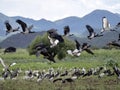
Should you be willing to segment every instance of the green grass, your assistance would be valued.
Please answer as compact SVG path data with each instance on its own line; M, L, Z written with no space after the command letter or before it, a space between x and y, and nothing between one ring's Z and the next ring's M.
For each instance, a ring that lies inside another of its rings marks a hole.
M4 50L0 50L0 57L3 58L5 63L8 64L14 62L18 63L16 65L10 68L11 69L17 68L21 68L22 70L26 70L30 68L32 69L36 69L40 70L47 69L51 67L56 68L61 67L69 69L74 67L78 67L82 68L83 67L87 69L91 68L92 67L103 66L111 60L115 62L120 66L120 50L115 49L109 50L99 49L101 50L94 50L95 55L94 56L89 54L85 52L82 53L80 57L74 57L68 56L62 60L58 60L56 57L56 63L51 63L47 60L45 59L41 56L38 58L36 58L33 54L31 57L25 49L18 49L16 53L2 54L2 51ZM120 81L117 81L116 76L111 76L113 77L106 77L99 79L96 77L80 78L73 83L71 84L69 83L63 84L59 82L54 84L51 82L47 80L45 80L41 83L37 83L36 81L28 81L19 79L15 80L12 80L0 81L0 90L120 90ZM0 73L2 70L2 65L0 65Z

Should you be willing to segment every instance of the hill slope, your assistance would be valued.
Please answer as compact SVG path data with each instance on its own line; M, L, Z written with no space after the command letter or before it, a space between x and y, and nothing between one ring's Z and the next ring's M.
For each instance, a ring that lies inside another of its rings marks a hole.
M42 35L46 32L36 32L38 33L34 33L23 35L25 34L20 33L13 35L7 38L0 43L0 47L3 48L5 48L11 46L18 48L27 48L28 46L31 42L36 36Z

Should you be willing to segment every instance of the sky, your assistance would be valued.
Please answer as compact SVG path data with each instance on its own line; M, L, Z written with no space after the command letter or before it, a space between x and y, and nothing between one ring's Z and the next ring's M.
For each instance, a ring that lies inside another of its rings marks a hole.
M114 13L119 13L120 15L120 0L0 0L0 13L2 13L8 16L22 16L27 18L31 18L37 20L39 20L43 18L49 20L53 21L56 20L64 18L70 16L75 16L82 17L88 14L94 10L99 9L103 10L107 10Z

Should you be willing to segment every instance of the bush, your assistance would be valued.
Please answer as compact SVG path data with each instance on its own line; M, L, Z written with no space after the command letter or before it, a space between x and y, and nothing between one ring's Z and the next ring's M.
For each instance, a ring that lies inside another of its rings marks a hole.
M72 49L72 51L75 47L75 43L67 38L66 37L62 37L64 38L64 43L60 43L56 46L54 48L50 48L49 51L52 52L56 53L57 54L57 58L60 59L62 59L66 57L67 52L65 52L69 49ZM47 37L47 33L46 33L42 36L37 36L28 47L28 51L30 55L34 55L36 53L36 49L35 51L34 47L41 42L48 46L50 46L50 43L48 38Z
M115 61L111 59L106 62L106 66L111 66L109 67L118 66L118 63Z

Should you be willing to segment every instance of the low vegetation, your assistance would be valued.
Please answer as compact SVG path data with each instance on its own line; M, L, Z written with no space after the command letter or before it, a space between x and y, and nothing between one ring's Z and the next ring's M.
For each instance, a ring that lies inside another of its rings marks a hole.
M4 54L2 53L3 49L1 49L0 52L0 57L3 58L3 59L6 64L10 64L10 63L14 62L18 63L16 65L10 68L11 69L17 68L21 68L22 71L27 70L30 68L33 70L40 70L47 69L51 67L55 68L62 67L68 69L75 67L83 68L81 67L83 67L87 69L94 67L101 66L105 66L105 65L110 68L113 65L117 65L119 68L120 62L120 50L116 49L110 49L112 50L106 49L108 50L102 49L98 50L94 50L95 55L94 56L89 54L85 52L82 53L80 57L72 57L68 55L63 59L61 60L57 59L57 57L55 57L56 63L51 63L47 60L42 58L44 57L42 56L41 56L37 58L36 57L35 55L29 55L28 51L24 49L17 49L17 52L15 53L10 53ZM42 81L44 82L38 83L34 80L32 81L19 79L15 80L10 80L0 81L0 90L120 90L120 80L117 79L117 76L113 75L115 76L108 77L104 77L100 79L100 78L93 76L82 78L77 79L75 82L71 83L66 83L64 84L60 82L54 83L51 82L47 80ZM0 65L0 73L2 70L2 65Z

